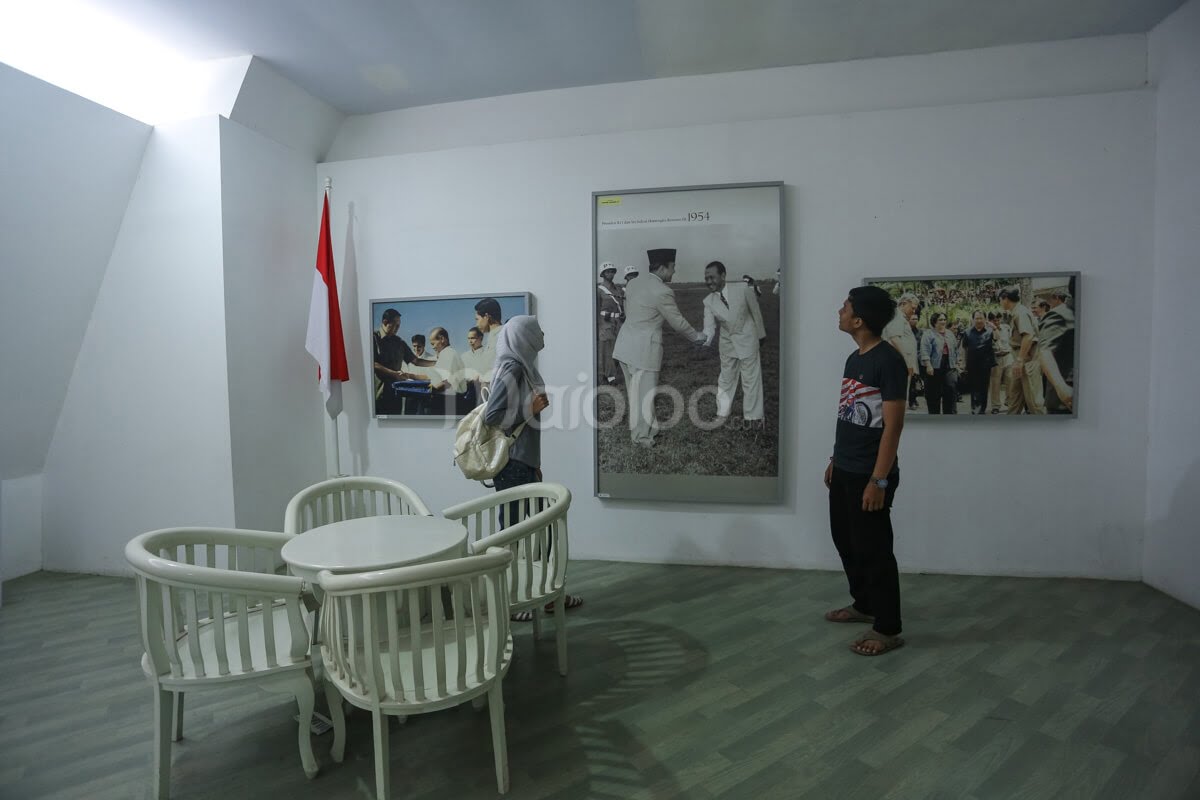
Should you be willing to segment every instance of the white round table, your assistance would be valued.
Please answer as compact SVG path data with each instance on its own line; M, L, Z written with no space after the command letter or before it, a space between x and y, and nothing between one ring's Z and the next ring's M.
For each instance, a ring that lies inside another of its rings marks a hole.
M467 530L460 522L417 515L387 515L347 520L317 527L298 535L283 546L281 553L293 574L315 584L319 571L326 570L336 573L365 572L456 558L466 555Z

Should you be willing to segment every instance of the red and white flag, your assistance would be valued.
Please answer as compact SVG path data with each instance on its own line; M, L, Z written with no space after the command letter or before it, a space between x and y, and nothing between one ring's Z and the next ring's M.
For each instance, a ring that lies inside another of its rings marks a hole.
M329 226L329 201L326 193L323 207L305 347L318 363L320 388L326 400L326 406L331 418L341 412L341 382L349 379Z

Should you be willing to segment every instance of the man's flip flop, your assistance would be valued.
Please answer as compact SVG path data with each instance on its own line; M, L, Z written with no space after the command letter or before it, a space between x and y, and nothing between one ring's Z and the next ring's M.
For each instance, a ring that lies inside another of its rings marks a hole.
M864 656L877 656L902 647L905 643L904 639L899 636L887 636L871 629L849 646L854 653ZM876 648L864 648L865 642L878 642L883 646Z
M874 617L860 613L850 605L846 607L837 609L826 612L824 616L826 621L838 623L874 623Z

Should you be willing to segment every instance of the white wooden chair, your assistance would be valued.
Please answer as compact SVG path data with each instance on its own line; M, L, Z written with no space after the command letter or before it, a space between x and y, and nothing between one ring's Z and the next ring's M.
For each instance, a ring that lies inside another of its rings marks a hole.
M336 575L324 570L317 577L325 596L321 617L321 653L328 704L335 718L343 714L339 695L351 704L372 712L377 799L386 800L391 796L387 715L404 716L432 712L486 697L490 710L497 788L502 795L509 787L502 682L513 654L504 576L512 557L507 550L494 549L482 555L374 572ZM345 744L344 724L335 719L334 761L342 762Z
M296 494L288 504L285 514L285 533L298 534L319 526L350 519L397 514L433 516L414 490L399 482L377 477L342 477L327 480L313 485Z
M566 575L568 563L567 513L571 502L571 493L566 487L556 483L532 483L504 490L447 508L442 513L445 518L459 520L468 529L468 546L474 554L495 546L507 549L515 556L508 575L509 604L512 611L531 610L533 617L534 639L540 638L542 609L546 603L554 601L557 651L560 675L567 675L566 606ZM505 517L501 528L501 509Z
M304 772L312 779L319 769L309 739L314 703L313 674L300 579L281 574L281 546L292 538L284 533L210 528L172 528L141 534L126 544L125 555L136 576L142 638L145 651L141 666L154 687L155 726L154 795L166 799L170 790L171 741L182 738L184 693L196 689L254 683L258 688L295 695L299 708L298 743Z

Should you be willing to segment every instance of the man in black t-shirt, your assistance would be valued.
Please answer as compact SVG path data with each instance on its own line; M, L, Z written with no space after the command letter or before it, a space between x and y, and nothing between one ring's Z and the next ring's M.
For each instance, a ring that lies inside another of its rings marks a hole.
M847 358L841 385L834 451L823 477L829 492L831 534L845 569L853 604L826 613L825 618L833 623L871 622L873 629L855 641L850 648L860 655L876 656L902 646L898 570L894 554L890 510L899 478L897 451L904 418L907 384L907 366L902 355L880 338L883 330L895 313L896 302L880 287L868 286L853 288L839 311L839 329L853 336L858 348Z

